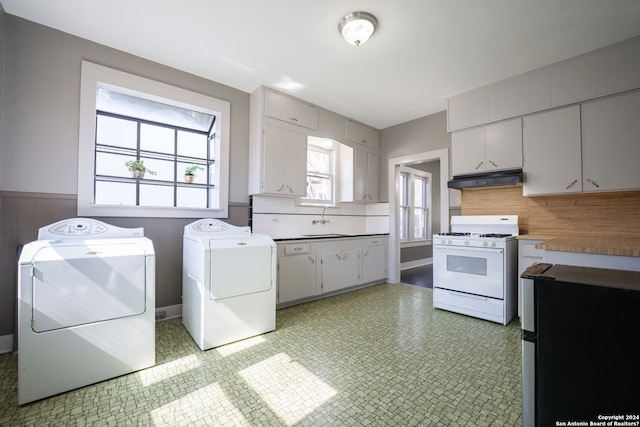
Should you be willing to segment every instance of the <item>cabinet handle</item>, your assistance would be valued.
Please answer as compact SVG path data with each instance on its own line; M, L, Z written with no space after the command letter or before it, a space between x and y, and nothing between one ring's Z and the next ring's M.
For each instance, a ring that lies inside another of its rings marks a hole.
M573 186L579 181L577 179L575 180L569 184L566 188L567 190L571 188Z
M367 141L363 139L363 140L360 141L364 144L367 144Z
M315 263L315 260L311 257L309 255L308 259L313 263Z
M489 160L489 164L490 162L494 167L498 167L498 165L491 160Z
M342 260L339 255L340 254L335 254L338 260Z
M294 117L290 117L290 120L294 122L298 122L298 119Z
M287 187L289 189L290 193L293 193L292 189L288 184Z
M483 161L482 161L476 166L475 170L478 170L483 163L485 162Z
M284 189L285 185L284 184L276 191L278 192L282 191Z
M597 184L597 183L590 179L588 179L586 180L597 188L601 187Z

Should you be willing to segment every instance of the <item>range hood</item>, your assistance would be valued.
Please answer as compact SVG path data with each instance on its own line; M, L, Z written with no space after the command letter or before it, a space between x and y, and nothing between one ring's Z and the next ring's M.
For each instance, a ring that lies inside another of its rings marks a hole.
M448 188L461 189L492 187L509 186L520 185L523 181L523 173L521 168L515 169L491 172L485 172L476 174L460 175L454 176L452 180L448 182Z

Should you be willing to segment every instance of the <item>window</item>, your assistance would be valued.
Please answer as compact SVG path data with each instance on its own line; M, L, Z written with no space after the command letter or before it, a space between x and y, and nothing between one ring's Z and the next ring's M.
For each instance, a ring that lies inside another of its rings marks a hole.
M400 240L404 242L426 240L430 233L431 180L431 175L430 173L406 167L402 167L400 173L400 201L399 205L400 231Z
M229 103L206 96L89 63L83 62L82 75L78 199L78 215L172 217L206 217L226 218L228 210ZM134 177L124 164L130 160L141 160L149 171L142 180ZM191 182L183 178L188 167L196 168L196 176Z
M335 205L336 195L336 179L337 149L338 143L331 140L313 137L309 137L307 147L307 192L306 197L300 199L302 204Z

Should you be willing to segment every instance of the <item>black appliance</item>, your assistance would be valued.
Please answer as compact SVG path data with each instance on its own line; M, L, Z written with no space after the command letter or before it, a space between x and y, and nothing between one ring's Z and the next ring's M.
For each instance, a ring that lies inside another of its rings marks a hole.
M640 272L560 265L536 264L522 273L523 281L522 302L522 376L523 426L590 425L607 420L639 422L640 412L638 389L640 382L640 353L636 350L640 333Z
M477 173L479 174L458 175L454 176L453 179L448 182L448 188L461 189L465 188L507 186L512 185L520 185L523 181L523 172L521 168L516 169Z

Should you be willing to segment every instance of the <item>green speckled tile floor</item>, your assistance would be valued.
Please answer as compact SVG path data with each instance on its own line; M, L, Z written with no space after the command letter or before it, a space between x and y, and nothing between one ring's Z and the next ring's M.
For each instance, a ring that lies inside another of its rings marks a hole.
M282 309L277 312L277 331L203 352L199 350L177 318L157 323L156 366L19 407L17 403L17 353L0 355L0 426L122 426L127 425L150 426L421 426L521 426L520 351L519 323L516 319L506 326L432 308L432 290L414 286L382 284L318 301Z

